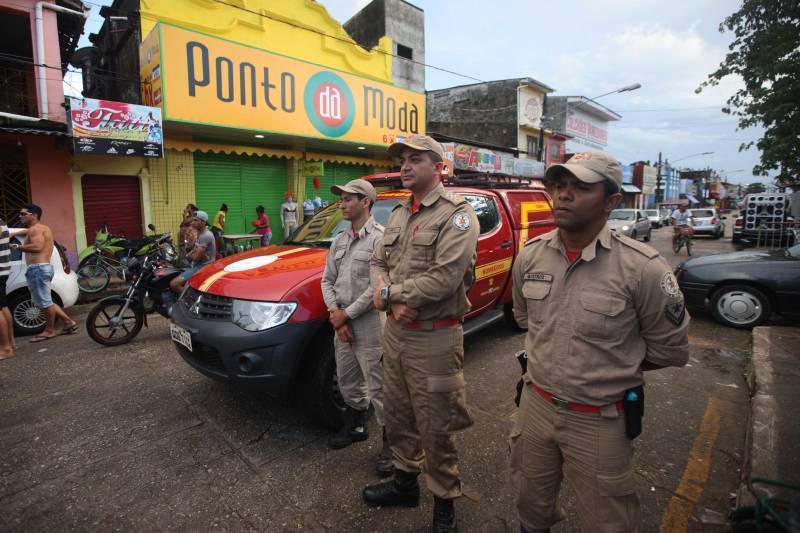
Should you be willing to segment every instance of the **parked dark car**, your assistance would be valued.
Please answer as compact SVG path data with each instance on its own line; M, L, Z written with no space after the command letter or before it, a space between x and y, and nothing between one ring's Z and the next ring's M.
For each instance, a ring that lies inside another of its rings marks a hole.
M690 259L681 264L675 272L680 287L685 297L687 308L708 308L716 320L725 325L738 328L751 328L766 321L773 312L787 316L800 317L800 244L788 248L772 251L747 251L709 255Z

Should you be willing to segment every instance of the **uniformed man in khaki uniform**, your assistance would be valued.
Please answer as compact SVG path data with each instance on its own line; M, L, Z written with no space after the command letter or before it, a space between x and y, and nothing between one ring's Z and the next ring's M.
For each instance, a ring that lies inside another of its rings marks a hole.
M461 321L470 307L466 293L473 283L479 228L475 213L467 201L446 192L441 182L443 149L439 143L427 136L414 135L389 147L388 155L399 160L402 184L413 194L398 205L390 215L382 241L377 246L371 262L371 274L377 308L387 310L389 316L384 329L384 401L387 432L396 471L394 480L364 488L364 499L371 505L417 506L419 499L418 473L424 469L428 488L434 495L434 531L455 531L456 525L453 501L463 493L452 434L470 426L472 421L467 411L463 370L463 332Z
M565 164L552 165L544 176L553 191L556 230L529 240L513 267L514 314L518 323L528 325L525 347L529 356L518 419L511 436L511 468L517 491L517 505L523 532L543 532L563 518L556 503L562 478L566 478L575 493L581 526L584 532L630 532L639 530L639 506L632 467L633 437L626 432L626 408L642 408L635 400L643 400L643 371L670 366L683 366L688 360L688 319L683 298L669 265L653 248L610 231L606 224L608 213L619 204L622 176L620 162L598 151L577 154ZM631 417L629 423L641 422L641 418Z
M331 189L332 193L341 197L340 204L343 219L350 222L350 226L335 237L331 245L321 283L323 297L329 312L329 320L335 331L334 341L338 386L347 406L344 422L339 432L329 439L328 444L332 449L340 449L367 438L366 413L372 403L378 424L383 429L384 423L382 394L381 335L381 319L373 303L373 293L369 276L370 262L375 248L383 237L384 229L371 215L372 206L378 197L372 184L363 179L355 179L342 186L334 185ZM385 477L392 474L394 470L386 437L383 431L383 446L376 465L377 474Z

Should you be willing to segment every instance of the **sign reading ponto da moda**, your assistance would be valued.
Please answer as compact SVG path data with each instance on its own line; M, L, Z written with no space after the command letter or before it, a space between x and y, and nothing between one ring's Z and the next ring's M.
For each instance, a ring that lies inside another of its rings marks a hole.
M141 60L144 98L159 96L165 120L210 125L297 136L321 138L373 145L387 145L399 138L425 131L425 95L296 59L166 24L159 23L141 45Z

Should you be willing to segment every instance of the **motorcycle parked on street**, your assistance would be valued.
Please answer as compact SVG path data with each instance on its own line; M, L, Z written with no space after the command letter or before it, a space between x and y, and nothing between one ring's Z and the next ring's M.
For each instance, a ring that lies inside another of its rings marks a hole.
M77 273L78 285L81 292L91 294L100 292L108 287L112 273L124 281L126 281L127 262L136 257L144 257L157 248L156 239L169 234L162 234L147 236L139 240L127 240L121 236L109 234L107 230L107 226L103 225L99 231L94 245L82 251L79 257L80 261ZM149 223L148 227L151 231L155 231L155 226ZM92 252L87 254L87 250Z
M126 274L133 281L125 295L110 296L99 301L89 312L86 322L87 333L94 341L106 346L117 346L130 342L147 323L147 312L156 312L168 319L177 297L170 291L170 281L183 272L171 265L174 257L170 233L155 238L157 248L142 259L133 257L127 264Z

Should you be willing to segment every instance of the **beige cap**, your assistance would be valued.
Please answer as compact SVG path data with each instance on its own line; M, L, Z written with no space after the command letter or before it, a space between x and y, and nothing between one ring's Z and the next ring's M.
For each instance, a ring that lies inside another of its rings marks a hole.
M387 148L387 155L392 158L400 156L404 148L409 148L421 151L431 151L436 153L440 158L444 159L444 151L440 143L435 140L431 137L424 135L411 135L402 141L394 143Z
M602 152L583 152L574 155L566 163L551 165L545 173L545 180L552 180L558 177L562 168L580 180L587 183L598 183L607 179L616 185L618 189L622 186L622 168L620 162L612 156Z
M331 187L331 192L339 197L343 193L360 194L369 198L374 202L377 198L377 192L371 183L363 179L362 178L352 180L343 186L335 185Z

